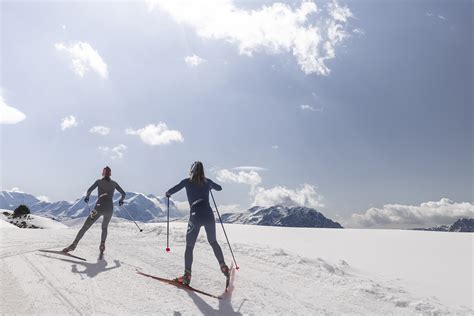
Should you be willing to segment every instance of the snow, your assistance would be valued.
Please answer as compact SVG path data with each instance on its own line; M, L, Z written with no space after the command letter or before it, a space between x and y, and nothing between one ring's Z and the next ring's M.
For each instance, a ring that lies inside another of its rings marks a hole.
M166 224L142 223L143 233L139 232L133 223L120 220L110 223L105 260L97 259L101 225L96 224L85 236L73 254L89 259L86 263L63 256L40 253L36 249L60 249L71 242L83 222L76 220L72 229L0 229L1 286L2 296L0 309L7 314L176 314L234 315L247 314L259 315L266 314L426 314L431 313L472 314L472 274L473 234L375 230L310 229L226 224L226 229L241 270L236 272L232 288L224 300L217 300L179 289L136 274L137 268L146 273L171 278L183 273L186 223L170 223L170 252L166 253ZM202 229L194 254L192 286L215 294L222 294L224 280ZM232 258L219 225L217 236L229 264Z
M3 228L7 229L11 228L15 229L19 229L20 228L2 219L0 219L0 228L3 229Z
M10 218L4 214L4 212L13 213L12 211L0 209L0 219L9 223L11 222L18 223L25 221L28 227L33 226L38 227L44 229L52 229L69 228L62 223L52 219L36 215L30 214L16 218Z

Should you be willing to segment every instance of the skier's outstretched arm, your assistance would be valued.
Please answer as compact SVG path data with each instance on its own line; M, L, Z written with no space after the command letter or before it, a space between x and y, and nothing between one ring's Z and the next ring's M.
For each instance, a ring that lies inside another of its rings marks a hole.
M85 199L84 199L86 203L89 201L90 193L91 195L92 191L98 187L98 180L96 180L87 191L87 193Z
M211 180L209 179L208 178L209 184L211 189L213 189L217 191L221 191L222 190L222 186L221 186L218 184L217 184Z
M178 184L170 189L166 192L166 196L169 197L173 194L174 194L182 189L185 185L186 180L187 179L183 180Z
M119 204L122 205L124 200L126 196L126 194L124 190L122 189L118 183L116 183L116 187L117 191L121 194L121 199L119 200Z

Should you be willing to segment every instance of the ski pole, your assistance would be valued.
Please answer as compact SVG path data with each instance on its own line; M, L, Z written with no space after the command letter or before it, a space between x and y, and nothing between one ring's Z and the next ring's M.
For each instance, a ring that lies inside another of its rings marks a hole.
M131 215L125 207L122 209L124 209L135 224L141 233L143 230L144 229L141 229Z
M222 221L221 217L219 212L213 195L212 190L210 190L210 192L215 208L218 215L219 219L220 222L229 247L231 253L237 270L239 269L239 267L237 263L233 252L228 238Z
M169 241L169 205L170 199L168 196L167 207L167 243L166 252L170 252Z

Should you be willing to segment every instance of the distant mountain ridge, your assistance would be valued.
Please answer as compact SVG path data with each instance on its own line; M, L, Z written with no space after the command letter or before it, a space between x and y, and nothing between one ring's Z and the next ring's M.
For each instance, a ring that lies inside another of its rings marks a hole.
M90 212L89 207L93 208L97 200L97 196L91 195L88 207L84 200L84 196L72 202L65 201L49 202L42 201L31 194L13 191L0 191L0 209L14 210L19 204L24 204L28 206L33 214L37 214L42 216L55 218L59 220L72 219L87 216ZM126 197L123 207L118 207L118 202L120 198L120 194L116 193L113 198L114 204L114 216L130 220L132 215L134 220L145 222L155 222L167 215L167 198L161 198L152 194L144 195L146 194L131 192L126 192ZM180 211L172 200L170 200L170 217L175 218L182 217L188 213Z
M223 222L228 223L249 224L254 225L273 226L296 227L330 228L343 228L339 223L327 218L321 213L312 208L302 207L288 207L281 205L275 205L277 206L265 207L254 206L247 211L239 213L230 213L222 214L222 218Z
M461 218L463 219L459 219L454 223L450 226L444 225L439 226L430 228L416 228L413 230L430 231L435 231L456 232L474 232L474 219L472 218Z

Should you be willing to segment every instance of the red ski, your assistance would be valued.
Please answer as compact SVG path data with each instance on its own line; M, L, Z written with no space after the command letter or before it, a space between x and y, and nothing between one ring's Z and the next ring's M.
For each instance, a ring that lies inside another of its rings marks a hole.
M187 285L184 285L175 281L147 274L146 274L142 272L137 269L136 272L141 275L155 279L168 284L173 285L181 289L183 289L196 292L197 293L207 296L218 299L223 299L223 297L210 294L206 292L199 290Z
M74 258L79 260L86 261L88 261L85 258L79 257L66 252L53 250L39 250L37 251L48 253L50 253L62 255Z

